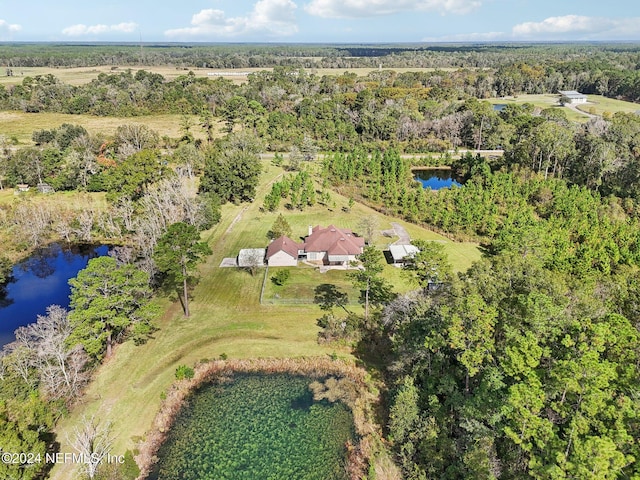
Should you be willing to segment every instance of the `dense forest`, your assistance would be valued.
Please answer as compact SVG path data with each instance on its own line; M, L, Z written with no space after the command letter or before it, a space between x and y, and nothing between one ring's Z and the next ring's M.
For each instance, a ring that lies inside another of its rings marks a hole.
M635 45L592 45L292 46L143 46L75 46L1 45L0 56L9 69L29 66L138 65L143 54L145 63L214 68L275 67L249 75L244 84L186 74L170 81L155 73L115 70L81 86L67 85L51 75L24 78L19 84L0 88L0 109L132 117L111 136L88 133L82 125L69 124L34 131L29 147L0 136L0 188L47 183L60 191L105 192L105 208L77 210L27 201L0 205L0 227L26 250L56 238L78 243L103 238L119 245L111 258L99 259L72 283L72 311L52 309L32 326L18 332L18 341L3 351L0 366L0 439L14 451L43 452L54 447L51 431L58 417L77 401L93 367L110 355L114 343L150 341L155 313L148 299L163 286L184 288L184 300L195 277L194 267L207 253L198 236L218 221L220 204L254 202L261 169L260 152L275 151L273 163L288 170L264 197L264 210L303 209L318 202L329 203L333 191L385 212L437 230L453 238L478 241L486 255L466 273L453 274L441 250L427 243L405 268L420 288L402 297L377 277L381 252L369 247L361 259L366 268L355 279L367 295L365 316L328 312L321 320L323 340L339 340L336 326L347 325L358 356L376 359L389 391L385 430L404 478L585 479L640 478L640 205L640 115L619 113L593 118L582 124L571 123L561 109L510 105L498 112L483 98L572 89L635 101L640 100L640 49ZM411 167L448 163L465 183L463 187L433 192L413 181ZM136 116L160 113L183 114L182 138L170 138L134 122ZM121 303L90 306L95 278L108 278ZM313 68L375 66L385 66L368 74L316 75ZM504 155L487 159L470 153L452 157L449 150L500 149ZM36 478L43 472L24 466L1 466L17 478ZM113 323L81 313L112 308ZM169 252L182 249L190 260L177 267ZM0 284L11 262L0 253ZM392 68L429 67L435 70L398 73Z

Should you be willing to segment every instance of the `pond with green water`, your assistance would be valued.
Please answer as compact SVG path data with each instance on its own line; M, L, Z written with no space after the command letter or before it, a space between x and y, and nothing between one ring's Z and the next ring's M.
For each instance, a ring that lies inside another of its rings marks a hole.
M182 409L158 454L159 462L149 479L158 480L257 480L346 480L345 466L347 457L346 442L354 437L353 417L349 409L342 403L315 402L308 387L312 379L286 375L253 375L243 374L235 377L233 382L220 385L210 384L199 389Z

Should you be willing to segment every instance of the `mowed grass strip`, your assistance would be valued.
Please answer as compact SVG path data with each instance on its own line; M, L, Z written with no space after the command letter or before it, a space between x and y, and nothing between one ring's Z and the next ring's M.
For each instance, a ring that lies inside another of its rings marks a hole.
M224 354L231 358L326 356L335 353L348 359L351 354L346 347L318 344L316 321L323 313L317 304L283 305L260 305L259 298L264 276L262 268L253 276L245 270L219 267L222 258L236 256L240 248L265 247L268 242L266 235L279 213L263 213L260 207L273 182L283 175L282 169L265 162L265 169L254 203L247 205L223 205L221 222L203 235L214 252L200 268L201 279L193 291L190 318L183 318L181 306L175 295L158 300L164 313L157 323L159 329L145 345L136 346L131 342L118 345L112 358L107 360L98 368L83 400L66 419L61 420L56 430L63 452L71 451L66 438L84 415L96 414L99 418L113 422L113 430L116 435L113 454L123 454L133 448L151 426L160 404L162 395L172 384L176 367L181 364L192 365L202 359L212 359ZM359 204L347 211L348 198L333 194L336 206L331 209L317 205L305 211L281 211L292 226L294 237L306 235L309 225L330 224L355 230L362 216L376 216L380 230L390 229L392 221L399 221ZM400 221L413 237L441 241L451 253L456 270L464 269L481 255L476 245L454 243L435 233ZM310 268L296 273L305 277L307 296L318 285L330 279L345 288L349 287L345 272L322 274ZM396 286L405 282L403 290L410 288L399 269L389 265L383 274ZM58 465L53 470L52 479L74 479L73 466ZM378 235L377 241L385 244L396 239ZM357 301L357 293L352 289L353 300Z

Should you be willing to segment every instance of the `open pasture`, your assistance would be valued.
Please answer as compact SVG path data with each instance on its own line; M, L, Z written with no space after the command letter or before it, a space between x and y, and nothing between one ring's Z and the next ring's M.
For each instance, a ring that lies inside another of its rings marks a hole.
M79 115L43 112L37 113L27 113L15 111L2 111L0 115L0 133L8 138L14 138L22 145L33 145L32 133L37 130L45 129L49 130L56 128L65 123L83 126L91 134L103 134L108 136L113 135L118 127L125 124L143 124L158 132L161 137L166 136L173 139L181 137L183 133L181 127L183 116L175 114L167 114L131 117L101 117L89 115ZM206 134L198 125L199 120L197 116L190 115L192 125L191 132L194 137L204 139ZM222 127L218 125L218 130Z

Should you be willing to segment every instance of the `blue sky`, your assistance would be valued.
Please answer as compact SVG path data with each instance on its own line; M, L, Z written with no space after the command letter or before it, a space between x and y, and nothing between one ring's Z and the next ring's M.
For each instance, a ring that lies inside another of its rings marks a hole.
M99 3L85 0L31 0L24 2L0 0L0 41L139 41L208 42L415 42L429 41L573 41L640 40L640 3L636 0L583 1L571 0L260 0L256 1L200 0L167 1L161 0L105 0Z

